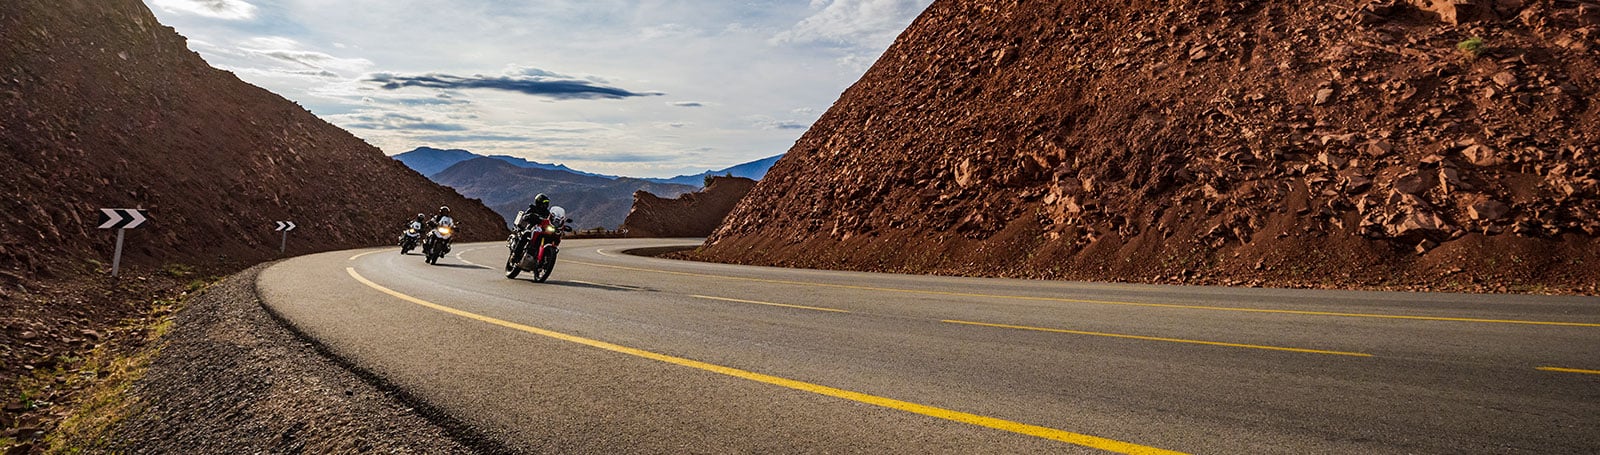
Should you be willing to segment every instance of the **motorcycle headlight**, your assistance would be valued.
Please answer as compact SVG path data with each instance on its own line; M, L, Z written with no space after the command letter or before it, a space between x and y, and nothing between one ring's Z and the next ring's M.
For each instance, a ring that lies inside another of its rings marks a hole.
M556 232L556 228L553 226L545 226L545 231L552 234Z
M448 227L440 227L439 230L441 234L446 235L450 235L452 231L452 229Z

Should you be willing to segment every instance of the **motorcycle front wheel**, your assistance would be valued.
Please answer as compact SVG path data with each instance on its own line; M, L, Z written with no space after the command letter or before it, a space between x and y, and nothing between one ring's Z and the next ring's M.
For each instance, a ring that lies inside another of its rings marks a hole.
M515 279L520 274L521 270L516 264L516 263L514 254L512 257L508 258L505 276L509 279Z
M553 260L547 260L546 262L532 271L534 274L534 282L544 283L548 278L553 270L554 265L555 265Z

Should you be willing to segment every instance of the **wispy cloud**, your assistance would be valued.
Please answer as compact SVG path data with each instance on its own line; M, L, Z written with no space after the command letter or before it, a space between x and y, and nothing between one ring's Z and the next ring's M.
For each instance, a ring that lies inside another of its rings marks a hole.
M561 153L548 155L551 159L563 161L575 160L620 163L637 163L660 162L673 160L677 157L673 155L652 154L621 152L604 152L600 153Z
M618 99L631 97L664 95L658 92L636 92L612 86L602 85L591 79L581 79L539 69L527 69L513 75L494 76L476 75L466 77L439 73L416 75L402 75L390 73L373 73L364 80L377 83L384 89L391 90L412 87L452 90L469 89L489 89L516 92L529 95L561 100L586 99Z
M426 119L422 117L394 112L364 112L339 116L330 116L346 128L376 130L409 130L432 131L466 131L468 127L459 123L434 119Z
M256 16L256 6L242 0L150 0L150 4L167 11L197 15L213 18L231 20L247 20Z
M703 102L691 101L681 101L679 102L673 102L668 105L679 107L702 107L707 104Z
M905 27L904 22L928 6L932 0L816 0L812 2L813 8L821 7L816 13L800 21L791 29L777 34L773 39L773 43L816 43L849 46L860 46L864 44L870 47L887 46Z

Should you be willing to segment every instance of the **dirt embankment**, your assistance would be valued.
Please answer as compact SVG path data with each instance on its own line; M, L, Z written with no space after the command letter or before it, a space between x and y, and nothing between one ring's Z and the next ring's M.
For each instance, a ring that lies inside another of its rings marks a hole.
M286 220L299 224L287 241L288 255L393 242L403 218L449 204L463 223L469 241L503 238L502 219L480 203L433 183L350 134L323 121L296 104L207 65L172 28L160 25L144 4L136 0L19 0L0 3L0 167L6 175L0 179L0 390L10 391L17 378L52 370L103 342L119 320L141 315L154 299L178 295L190 281L231 273L281 255L273 221ZM108 279L115 232L96 229L99 208L148 208L152 221L126 233L121 280ZM67 398L23 400L10 393L1 399L0 427L25 426Z
M754 180L737 177L710 177L707 185L700 191L685 194L673 199L662 198L643 190L635 192L633 204L622 227L629 237L704 237L710 235L735 206L757 184Z
M801 139L727 219L696 257L730 262L849 269L1069 279L1294 286L1596 293L1600 287L1600 103L1600 6L1588 2L1554 1L1205 1L1062 0L1047 2L936 1Z

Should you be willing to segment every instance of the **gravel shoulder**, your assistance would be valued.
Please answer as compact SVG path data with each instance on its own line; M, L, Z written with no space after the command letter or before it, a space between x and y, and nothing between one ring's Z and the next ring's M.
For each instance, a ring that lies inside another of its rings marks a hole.
M144 377L129 388L130 416L114 428L110 453L339 453L368 452L445 454L502 451L431 409L414 407L404 395L324 354L318 346L304 339L271 315L257 299L256 278L269 264L262 264L227 278L196 297L176 315L176 325Z

